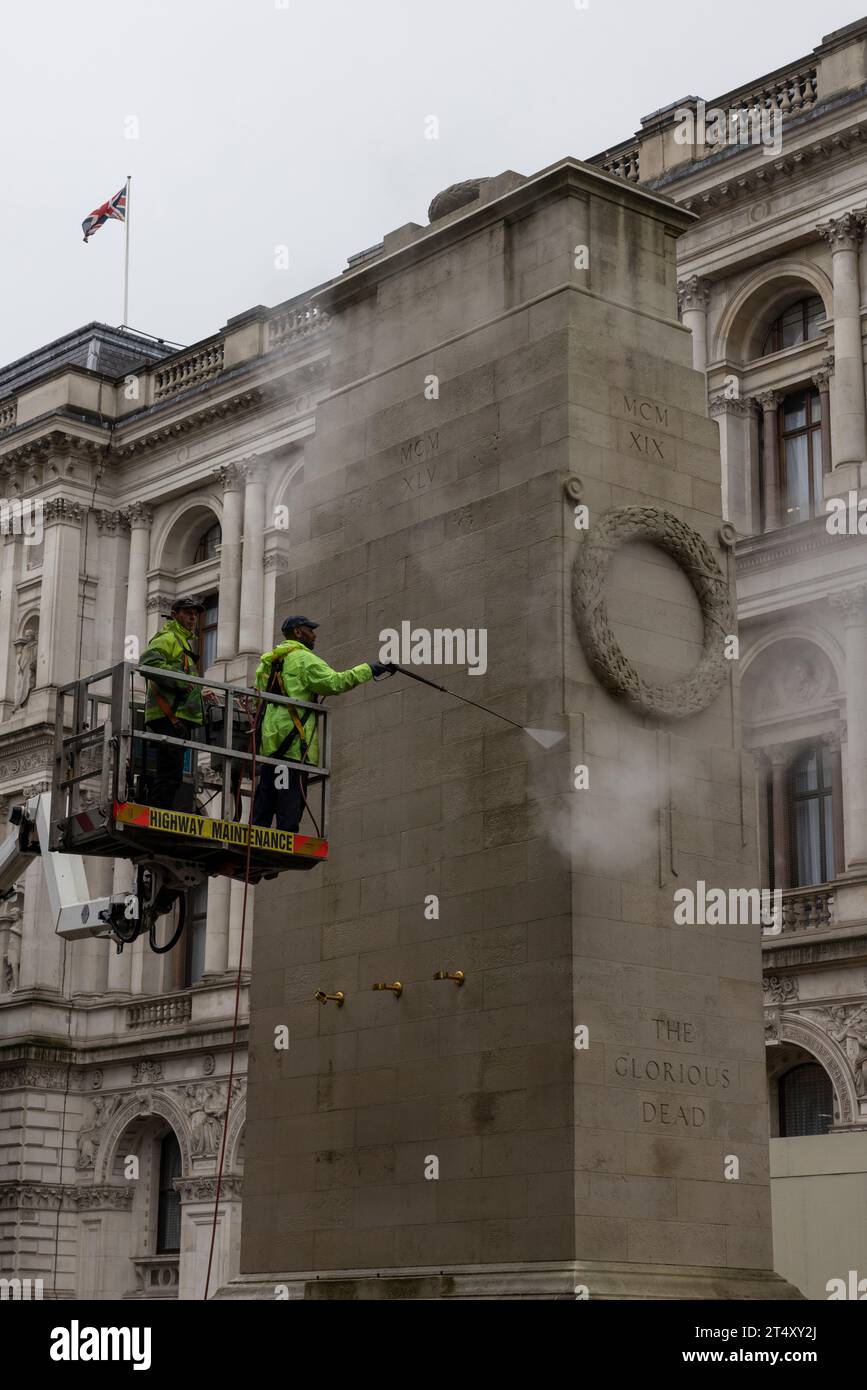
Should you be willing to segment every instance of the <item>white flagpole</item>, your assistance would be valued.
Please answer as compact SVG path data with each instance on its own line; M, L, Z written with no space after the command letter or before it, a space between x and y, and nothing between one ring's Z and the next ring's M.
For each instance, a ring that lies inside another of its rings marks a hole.
M124 264L123 301L123 318L122 327L128 327L128 294L129 272L129 232L131 207L130 202L130 195L131 175L127 175L126 184L125 213L125 241Z

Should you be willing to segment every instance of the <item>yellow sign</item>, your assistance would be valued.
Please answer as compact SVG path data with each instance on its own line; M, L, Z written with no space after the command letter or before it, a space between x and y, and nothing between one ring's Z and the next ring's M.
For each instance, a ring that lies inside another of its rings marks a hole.
M297 835L292 832L256 826L193 814L150 807L134 803L118 803L115 808L116 822L157 832L179 835L187 839L209 840L233 847L246 848L251 830L253 849L290 854L302 854L325 858L328 842L313 837Z

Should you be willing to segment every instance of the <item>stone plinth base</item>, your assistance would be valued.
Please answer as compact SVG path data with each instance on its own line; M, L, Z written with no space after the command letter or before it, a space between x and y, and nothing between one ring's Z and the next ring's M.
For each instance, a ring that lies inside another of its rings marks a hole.
M335 1271L326 1275L300 1272L270 1275L239 1275L215 1294L215 1299L258 1300L281 1298L313 1300L472 1300L575 1299L581 1296L596 1300L709 1300L732 1301L795 1300L804 1298L800 1291L776 1274L758 1270L630 1263L554 1262L503 1266L475 1266L383 1270L376 1275L367 1270Z

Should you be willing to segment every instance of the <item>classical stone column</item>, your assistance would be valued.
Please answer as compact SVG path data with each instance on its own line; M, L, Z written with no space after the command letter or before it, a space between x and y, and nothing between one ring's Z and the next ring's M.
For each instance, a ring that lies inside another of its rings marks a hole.
M282 621L284 614L276 615L276 585L278 575L286 571L289 565L288 557L273 551L265 555L264 562L263 644L267 648L280 638L274 627L278 621Z
M833 437L835 469L850 463L861 464L867 454L867 428L865 424L865 393L860 311L859 248L864 232L865 218L862 213L849 212L822 225L817 229L821 237L828 242L832 255L835 374Z
M730 397L722 393L711 398L708 403L708 416L718 422L720 433L722 492L722 513L724 518L732 523L740 535L751 535L759 530L758 508L753 503L753 471L750 466L751 444L751 428L754 416L754 407L751 397Z
M98 574L95 615L97 664L99 668L106 667L124 659L123 641L126 604L122 585L118 583L118 576L128 573L130 538L130 527L126 516L119 510L97 510L96 520L99 537Z
M223 510L221 526L220 581L217 641L217 660L230 660L237 654L241 592L241 542L244 478L240 468L233 463L218 470L223 490Z
M132 951L131 947L126 947L119 953L112 947L109 952L106 989L110 993L128 994L131 989L131 977ZM126 894L134 891L135 879L135 870L132 861L117 859L113 861L113 873L112 894Z
M832 363L829 359L819 371L813 374L811 379L820 396L821 424L821 438L823 473L829 473L832 468L831 424L830 389L830 380L833 369Z
M710 295L710 282L701 277L694 275L678 282L677 290L679 306L681 310L683 324L692 332L693 364L695 369L704 372L707 364L707 313Z
M765 532L780 528L782 515L783 488L780 461L778 423L779 394L773 391L765 391L754 398L763 411L763 436L762 481Z
M124 510L124 515L129 524L131 532L129 559L129 571L125 619L125 639L132 636L137 638L140 652L145 648L147 637L147 573L149 566L150 532L153 521L153 510L147 505L136 501Z
M867 585L858 585L829 596L829 603L843 618L846 659L847 743L847 807L845 823L846 868L863 872L867 867Z
M15 682L16 664L13 652L13 625L14 611L13 604L3 597L13 593L20 566L20 552L23 548L18 545L15 534L0 538L0 700L11 702L15 699Z
M229 927L230 919L230 880L223 877L214 877L208 884L204 971L204 976L219 975L226 971L228 964Z
M265 493L266 471L263 462L253 456L241 464L246 483L244 495L243 559L241 581L239 637L238 647L241 653L259 654L262 649L264 577L263 572L265 516Z
M239 961L243 910L244 884L234 879L230 881L229 925L228 948L228 970L237 972ZM244 946L243 969L249 969L252 945L252 934L254 911L255 887L250 886L247 891L247 903L246 920L244 926ZM242 819L246 820L246 812Z
M770 765L772 805L774 890L790 888L790 837L788 783L788 771L792 750L787 744L768 746L764 750Z
M82 523L85 516L84 508L78 503L62 497L55 497L44 503L44 550L37 657L36 688L60 684L76 678L80 624L79 602Z

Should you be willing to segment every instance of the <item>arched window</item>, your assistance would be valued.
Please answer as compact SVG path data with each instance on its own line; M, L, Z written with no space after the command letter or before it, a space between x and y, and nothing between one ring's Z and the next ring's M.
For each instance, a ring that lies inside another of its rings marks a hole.
M779 1137L813 1136L826 1134L833 1121L833 1088L830 1079L822 1066L814 1061L797 1065L783 1075L778 1081Z
M808 341L820 336L825 317L824 303L819 295L800 299L788 306L770 326L766 334L762 349L762 356Z
M835 877L835 834L832 751L819 743L800 752L791 765L789 775L789 820L792 851L791 886L797 887L830 882Z
M157 1254L177 1252L180 1248L180 1196L173 1184L182 1174L181 1152L175 1133L171 1132L162 1139L160 1146L159 1184L157 1222Z
M221 527L219 523L214 523L200 537L194 557L193 563L198 564L212 559L216 556L217 548L221 543L222 538Z

